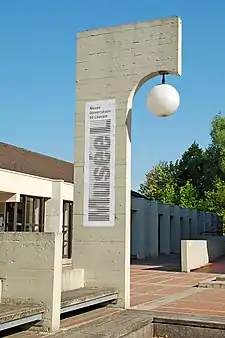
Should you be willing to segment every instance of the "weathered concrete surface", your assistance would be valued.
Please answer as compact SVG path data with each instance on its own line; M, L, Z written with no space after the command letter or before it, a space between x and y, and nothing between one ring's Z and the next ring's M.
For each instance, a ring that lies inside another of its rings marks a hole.
M25 304L40 304L45 307L45 311L43 315L43 325L46 329L57 330L60 325L61 280L62 268L62 234L58 233L13 233L7 232L5 233L0 233L0 276L3 280L2 302L10 304L16 303Z
M152 338L152 317L149 312L130 310L125 311L121 311L110 316L96 320L96 321L80 326L69 331L63 334L67 337L81 338L87 337L96 338L105 337L114 338L125 337L129 338L133 337L137 338L141 337L146 338ZM53 336L56 337L61 337L62 332Z
M180 338L184 337L197 338L205 338L216 337L220 338L225 337L225 320L219 317L213 319L209 317L205 316L188 315L176 314L159 314L153 313L153 325L154 337L162 336L162 337L166 335L170 338Z
M187 337L190 338L224 338L225 336L225 330L223 329L214 329L199 327L195 327L187 325L183 325L159 324L154 324L154 336L157 337L179 338Z
M25 305L14 305L4 304L0 304L0 324L24 318L45 312L45 308L41 306L35 305L29 305L31 306Z
M130 201L131 181L131 119L133 99L139 88L147 81L157 75L162 71L179 75L181 71L181 20L177 17L171 18L98 29L79 33L77 43L76 111L75 144L75 178L76 186L74 198L74 222L73 251L73 262L74 268L84 268L87 285L116 287L119 291L119 297L118 306L127 308L130 304L130 215L131 205ZM84 157L85 139L85 104L89 102L114 99L116 103L115 162L115 226L110 228L98 227L83 227L84 205L84 171L85 161Z
M197 239L193 240L181 240L181 265L182 271L186 272L203 267L209 263L214 261L220 258L225 255L225 240L224 236L202 236Z
M109 296L115 296L115 300L117 299L118 291L116 290L105 288L90 288L87 287L83 288L70 291L67 291L62 293L61 302L61 306L62 308L74 305L84 304L88 302L98 300L98 298L103 298Z
M130 310L124 311L117 311L109 316L109 314L98 319L79 325L79 323L72 328L64 329L60 330L59 332L54 334L50 334L51 337L56 338L64 336L70 338L104 338L102 337L115 338L123 337L130 338L152 338L153 329L152 324L152 317L149 312ZM22 332L15 335L9 337L16 338L28 338L45 337L49 337L49 334L43 334L30 331Z
M214 278L208 278L202 281L199 281L198 286L198 287L207 288L212 288L225 289L225 279L224 275L220 275L222 276L212 277Z

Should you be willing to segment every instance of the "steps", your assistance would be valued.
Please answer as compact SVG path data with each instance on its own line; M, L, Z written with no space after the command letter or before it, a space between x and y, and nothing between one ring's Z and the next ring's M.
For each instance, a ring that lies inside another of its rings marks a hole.
M146 311L136 310L122 310L118 312L106 317L98 319L86 324L80 325L67 331L57 333L52 337L62 337L62 335L69 338L86 338L103 337L118 338L122 337L127 338L153 338L153 334L152 317L150 313Z
M87 308L91 306L104 304L109 303L116 302L118 295L118 291L106 288L85 288L67 291L62 292L61 299L61 314L66 314L78 310ZM35 305L18 305L0 304L0 332L9 329L31 323L35 323L42 320L42 315L45 310L43 307Z
M153 329L155 337L169 337L178 338L182 337L203 338L208 338L212 337L219 338L225 338L225 321L223 317L210 317L191 314L169 313L157 312L153 312Z
M61 305L61 314L70 312L86 308L91 306L98 305L111 302L116 302L118 297L118 291L113 289L105 288L104 288L85 287L80 289L69 291L62 292Z
M101 317L86 323L80 324L62 329L54 334L49 333L44 334L32 332L20 333L16 334L16 336L13 335L12 338L36 338L43 337L59 338L63 337L72 338L120 338L153 338L153 334L152 317L150 313L145 311L135 310L120 310L115 313Z
M42 315L45 310L43 307L34 305L16 305L0 304L0 332L9 329L26 324L30 323L34 323L41 320L42 319Z

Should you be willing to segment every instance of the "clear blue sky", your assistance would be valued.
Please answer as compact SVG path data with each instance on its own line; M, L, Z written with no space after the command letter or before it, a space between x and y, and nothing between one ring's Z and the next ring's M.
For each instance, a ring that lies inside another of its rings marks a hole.
M0 140L73 162L75 94L75 53L76 31L131 22L155 19L178 15L183 20L183 76L179 78L171 77L169 81L177 87L181 94L181 105L177 114L168 119L160 119L150 115L146 107L146 96L149 88L157 82L147 83L136 96L133 118L132 161L132 188L137 188L140 182L144 180L144 173L160 160L176 160L194 139L204 147L209 143L210 121L215 114L225 109L225 87L224 83L225 67L225 24L224 20L225 2L221 0L208 1L154 0L116 0L112 1L94 0L0 0L0 102L1 132Z

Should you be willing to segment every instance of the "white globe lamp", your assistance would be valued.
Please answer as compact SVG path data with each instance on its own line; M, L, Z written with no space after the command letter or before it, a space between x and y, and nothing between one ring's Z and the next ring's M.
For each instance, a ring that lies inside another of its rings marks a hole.
M147 105L150 111L155 115L161 117L166 117L171 115L175 113L177 110L179 106L180 102L180 97L178 92L174 87L170 85L165 83L165 75L163 75L162 82L162 84L160 84L152 88L148 95L147 100Z

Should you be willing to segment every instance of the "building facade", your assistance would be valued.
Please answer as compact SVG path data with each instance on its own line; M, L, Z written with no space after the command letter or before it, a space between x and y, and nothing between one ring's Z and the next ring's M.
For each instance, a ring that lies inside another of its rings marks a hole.
M63 241L62 256L65 261L71 258L72 246L72 235L73 219L72 215L73 205L73 163L66 162L61 160L46 156L4 143L0 143L0 231L50 232L63 232Z
M0 143L0 231L13 232L63 232L62 258L64 264L71 262L72 254L73 222L73 200L74 192L73 175L74 167L72 163L47 156L4 143ZM180 253L180 244L182 239L195 239L206 232L218 234L221 226L220 218L216 214L203 213L178 207L171 206L151 201L136 192L132 191L131 229L131 256L142 259L163 254Z

